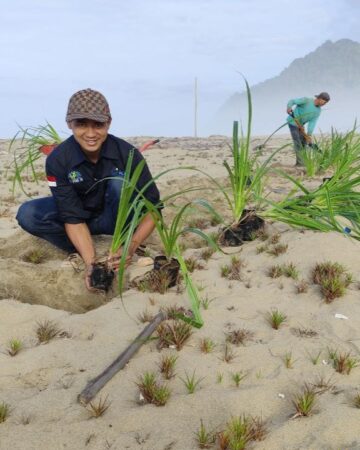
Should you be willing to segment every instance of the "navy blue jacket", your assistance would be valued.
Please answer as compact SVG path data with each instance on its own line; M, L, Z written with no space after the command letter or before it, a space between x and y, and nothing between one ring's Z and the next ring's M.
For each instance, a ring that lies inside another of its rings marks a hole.
M94 164L88 160L73 135L56 147L46 160L46 173L50 188L58 209L60 220L64 222L73 224L82 223L97 216L102 212L107 181L99 182L105 178L125 172L128 155L133 146L121 139L109 134L102 146L99 160ZM160 194L154 182L144 191L144 195L153 205L158 205L160 201ZM146 163L137 184L138 190L143 187L153 178ZM143 158L140 152L135 148L133 157L132 172Z

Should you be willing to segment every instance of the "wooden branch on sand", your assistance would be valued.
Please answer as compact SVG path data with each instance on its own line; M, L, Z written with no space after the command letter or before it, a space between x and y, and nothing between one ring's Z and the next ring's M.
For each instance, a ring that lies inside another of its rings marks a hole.
M109 366L99 375L88 383L84 390L79 394L78 399L79 402L84 405L88 404L95 396L114 375L125 366L132 357L154 332L161 322L167 319L167 316L165 312L159 312L154 318L135 339L116 359L113 363Z

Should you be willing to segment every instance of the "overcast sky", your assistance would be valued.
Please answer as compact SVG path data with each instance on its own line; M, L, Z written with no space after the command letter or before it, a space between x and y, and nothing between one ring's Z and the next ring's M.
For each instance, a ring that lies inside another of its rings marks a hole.
M113 117L112 132L120 136L141 135L193 135L193 94L194 78L198 77L199 119L199 135L220 106L234 92L243 90L242 80L236 71L244 73L251 85L272 77L290 64L294 58L304 56L327 40L347 38L360 42L360 0L304 0L297 2L285 0L44 0L0 0L0 105L1 109L0 138L12 137L17 130L17 123L23 126L35 126L49 121L60 131L66 131L65 116L68 99L77 90L89 87L102 91L109 101Z

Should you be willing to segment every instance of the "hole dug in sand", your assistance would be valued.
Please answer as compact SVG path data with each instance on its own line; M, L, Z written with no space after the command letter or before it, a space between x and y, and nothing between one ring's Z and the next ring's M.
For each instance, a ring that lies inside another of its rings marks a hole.
M95 294L88 291L84 285L84 271L75 271L73 267L66 259L67 255L46 242L19 231L8 240L0 239L0 269L1 273L0 294L0 299L6 299L13 298L24 303L44 305L52 308L64 310L75 313L82 313L98 307L117 295L115 287L106 294ZM100 238L97 246L108 248L109 243Z

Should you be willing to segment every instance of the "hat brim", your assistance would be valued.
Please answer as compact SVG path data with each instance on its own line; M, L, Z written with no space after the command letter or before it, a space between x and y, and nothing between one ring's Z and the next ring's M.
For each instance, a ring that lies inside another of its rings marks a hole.
M72 120L83 119L87 119L103 123L105 123L111 120L111 116L110 115L106 115L87 113L71 113L73 114L68 114L66 117L66 122L71 122Z

